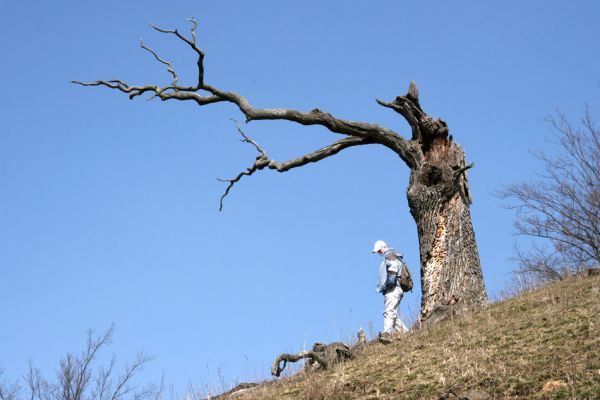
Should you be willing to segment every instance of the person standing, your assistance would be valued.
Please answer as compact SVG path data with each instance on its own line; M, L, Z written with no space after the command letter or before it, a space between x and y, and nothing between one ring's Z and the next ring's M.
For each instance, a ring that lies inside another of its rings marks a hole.
M376 292L383 294L384 298L384 313L383 311L384 321L383 330L380 334L381 338L397 332L405 332L408 330L399 317L399 306L403 296L403 291L399 284L398 277L402 267L401 254L392 249L391 250L383 240L379 240L375 242L372 252L382 255L382 261L380 265L379 274L376 288Z

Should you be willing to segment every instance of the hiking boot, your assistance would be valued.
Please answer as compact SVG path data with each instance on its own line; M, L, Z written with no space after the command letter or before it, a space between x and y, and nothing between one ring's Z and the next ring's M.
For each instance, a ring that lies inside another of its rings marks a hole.
M392 334L387 332L380 332L378 336L378 341L383 344L388 344L392 342Z

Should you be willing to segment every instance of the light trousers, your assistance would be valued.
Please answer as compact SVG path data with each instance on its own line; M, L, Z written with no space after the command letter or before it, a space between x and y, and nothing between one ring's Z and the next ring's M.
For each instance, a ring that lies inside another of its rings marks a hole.
M408 329L401 320L399 316L399 306L404 293L398 285L395 289L389 292L384 295L384 310L383 314L384 318L384 326L383 333L406 332Z

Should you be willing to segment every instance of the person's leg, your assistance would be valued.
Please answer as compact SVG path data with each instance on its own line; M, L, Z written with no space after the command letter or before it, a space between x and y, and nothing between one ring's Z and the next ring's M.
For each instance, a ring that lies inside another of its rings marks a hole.
M399 316L398 317L394 328L397 332L401 332L405 333L408 332L408 329Z
M404 332L408 331L408 330L400 318L400 303L402 300L403 295L404 297L404 293L400 287L395 287L397 288L393 291L396 292L396 300L397 302L395 307L396 313L396 317L394 320L394 331L399 332Z
M396 308L396 317L394 321L394 325L393 327L396 332L407 332L408 330L407 328L401 319L400 314L399 306L403 297L403 293L400 287L397 287L394 291L398 291L397 304L395 310Z
M402 296L402 292L400 288L395 288L395 289L384 295L384 322L383 333L391 333L395 332L395 326L398 315L397 312L399 303Z

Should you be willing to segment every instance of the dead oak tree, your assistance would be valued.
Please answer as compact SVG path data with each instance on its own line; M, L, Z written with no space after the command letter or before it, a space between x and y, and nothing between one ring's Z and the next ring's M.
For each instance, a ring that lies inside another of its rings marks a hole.
M190 38L177 31L151 26L158 32L174 36L189 46L197 57L197 81L192 87L178 84L179 77L171 62L162 58L152 49L141 43L141 47L147 51L159 62L165 65L172 78L171 83L165 86L151 85L131 85L121 80L100 80L93 82L73 82L85 86L103 86L125 93L132 99L145 94L163 100L192 101L201 106L222 102L232 103L243 113L247 122L259 120L285 120L305 125L319 125L343 137L332 144L292 160L281 162L271 159L260 145L240 131L245 141L253 145L259 153L252 166L228 181L228 185L221 199L221 205L232 187L241 179L265 168L283 172L315 162L334 155L345 149L359 145L380 144L397 154L410 170L410 178L407 194L410 211L417 225L420 249L422 294L421 321L434 321L470 308L480 306L487 302L476 241L470 215L471 198L466 173L473 164L467 165L462 147L454 142L445 121L430 116L422 109L416 85L411 81L407 94L389 102L377 100L379 104L395 111L405 118L412 130L411 138L407 139L390 129L374 124L344 120L318 109L306 112L282 108L261 109L253 107L249 100L237 93L222 90L205 82L204 51L197 46L196 36L197 22L190 18L192 25Z

